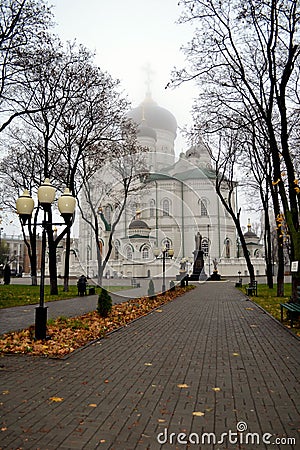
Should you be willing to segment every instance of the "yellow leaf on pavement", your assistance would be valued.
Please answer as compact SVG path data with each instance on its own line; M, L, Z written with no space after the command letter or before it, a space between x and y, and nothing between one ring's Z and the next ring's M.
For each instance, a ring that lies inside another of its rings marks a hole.
M205 413L200 411L196 411L192 413L194 414L192 415L200 417L205 415Z
M178 384L177 387L180 388L187 388L190 387L186 384Z
M60 397L50 397L49 400L53 402L62 402L64 399Z

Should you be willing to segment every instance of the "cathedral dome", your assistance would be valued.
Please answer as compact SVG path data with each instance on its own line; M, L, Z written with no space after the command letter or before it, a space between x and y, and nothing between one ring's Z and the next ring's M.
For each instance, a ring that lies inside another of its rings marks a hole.
M169 131L176 135L177 125L176 119L173 114L166 109L157 105L153 100L150 95L147 95L144 101L137 107L128 112L128 117L130 118L139 125L140 123L143 127L145 126L149 127L153 129L160 129Z
M211 158L207 147L200 136L198 136L198 142L196 145L192 145L186 152L186 158L201 167L211 168Z
M143 221L139 219L133 219L129 226L129 229L150 229L148 225Z
M149 127L142 124L142 125L138 127L138 129L137 133L139 137L146 137L154 139L155 141L157 140L157 136L156 131L152 128Z
M247 244L254 243L258 243L260 239L255 232L254 233L251 229L250 219L249 219L247 227L248 228L247 232L244 233L245 240Z

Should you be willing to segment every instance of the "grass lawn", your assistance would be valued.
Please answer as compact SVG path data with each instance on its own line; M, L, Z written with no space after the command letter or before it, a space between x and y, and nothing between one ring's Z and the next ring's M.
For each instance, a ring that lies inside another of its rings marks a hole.
M258 284L258 296L250 296L251 299L278 320L280 321L280 303L286 303L291 295L291 283L285 283L284 297L277 297L277 287L275 284L273 289L269 289L267 285ZM300 336L300 320L294 322L294 326L291 330ZM284 320L283 324L289 328L290 328L290 322L287 318L287 313L284 309ZM241 288L241 290L245 293L245 287Z
M31 304L35 304L39 303L40 291L40 287L36 286L16 284L12 284L8 285L0 284L0 308L4 308L16 306L22 306ZM58 286L59 294L54 296L54 295L50 296L50 286L46 284L45 289L45 300L46 302L59 300L76 297L78 296L77 286L73 285L69 285L69 291L64 293L63 286ZM130 286L110 286L108 291L113 292L124 289L130 289ZM96 291L97 294L97 288Z

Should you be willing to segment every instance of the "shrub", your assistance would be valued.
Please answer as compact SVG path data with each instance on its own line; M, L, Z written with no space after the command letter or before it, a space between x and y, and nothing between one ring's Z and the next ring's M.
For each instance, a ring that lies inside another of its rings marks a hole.
M106 317L109 315L112 309L112 301L111 297L107 291L103 288L102 287L101 292L98 297L98 302L97 311L100 315L100 316L105 318Z
M148 296L152 299L156 297L155 293L153 280L151 279L149 283L148 292Z
M170 281L170 289L171 291L175 291L175 286L176 288L174 281L172 281L174 280Z

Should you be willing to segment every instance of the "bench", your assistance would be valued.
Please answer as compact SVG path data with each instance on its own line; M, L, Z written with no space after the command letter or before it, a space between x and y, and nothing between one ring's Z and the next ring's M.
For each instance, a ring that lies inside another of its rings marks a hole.
M300 312L300 303L294 303L290 302L292 303L282 303L280 304L281 312L281 323L283 320L283 309L286 309L288 312L289 317L288 317L290 321L291 327L293 327L293 323L295 318L299 316Z
M95 288L95 286L89 285L87 285L86 288L87 292L88 290L88 295L94 295L96 293Z
M96 293L95 288L95 286L86 284L85 286L78 286L78 295L82 296L87 295L94 295Z
M134 288L140 288L140 282L139 282L134 278L132 278L131 282L131 286Z
M286 303L282 303L280 304L281 312L281 323L283 320L283 309L287 309L288 317L290 321L291 327L293 327L294 318L298 317L300 313L300 286L298 287L297 288L297 300L296 302L290 301Z
M247 288L246 286L246 293L249 297L249 295L253 295L257 296L258 295L257 292L257 282L255 279L251 284L250 282Z

